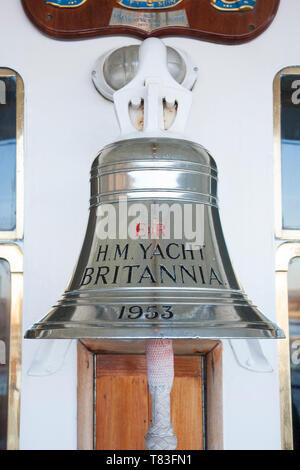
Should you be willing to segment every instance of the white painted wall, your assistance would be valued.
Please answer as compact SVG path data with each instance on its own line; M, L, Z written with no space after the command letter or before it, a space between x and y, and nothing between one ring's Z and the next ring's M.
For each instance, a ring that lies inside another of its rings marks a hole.
M118 127L112 105L97 94L90 80L90 72L97 57L109 49L120 45L138 43L136 39L124 37L108 37L74 42L58 41L43 36L27 19L18 0L0 0L0 66L12 67L24 78L26 102L25 159L25 240L24 330L45 314L61 295L70 276L80 249L87 222L89 190L89 169L94 156L102 146L118 136ZM272 101L272 79L281 67L300 64L299 0L282 0L278 14L273 24L263 35L248 44L239 46L222 46L185 38L169 38L164 41L169 45L177 46L189 52L199 67L199 79L194 91L194 106L189 120L187 136L206 146L217 160L220 180L219 191L223 227L233 264L248 295L270 319L275 319L273 208ZM40 342L25 340L23 348L21 427L21 448L26 449L76 449L76 344L72 345L61 371L47 377L33 377L26 375ZM277 373L263 374L248 372L238 367L229 346L225 344L224 369L224 432L226 449L276 449L280 447L279 398ZM263 341L263 348L272 366L277 367L276 341Z

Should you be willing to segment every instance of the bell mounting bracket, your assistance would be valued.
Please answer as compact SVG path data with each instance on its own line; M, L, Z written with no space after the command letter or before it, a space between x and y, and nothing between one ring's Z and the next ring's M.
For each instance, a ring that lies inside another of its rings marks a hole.
M163 42L156 38L148 38L139 46L127 46L110 51L98 59L92 73L92 80L97 90L106 98L114 102L116 112L121 131L125 135L141 131L146 134L158 135L168 130L174 133L183 133L192 103L192 90L197 78L197 69L186 53L165 46Z

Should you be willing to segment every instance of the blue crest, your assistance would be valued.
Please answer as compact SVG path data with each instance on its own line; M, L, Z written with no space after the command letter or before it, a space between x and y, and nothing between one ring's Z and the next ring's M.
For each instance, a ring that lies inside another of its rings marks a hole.
M122 6L126 8L137 9L162 9L171 8L175 6L180 3L181 3L182 0L155 0L151 1L141 0L118 0L118 3Z
M78 7L85 3L88 0L45 0L46 3L49 4L60 7L65 8L71 8Z
M222 0L211 0L211 5L215 8L219 10L226 11L237 11L242 10L253 9L256 5L256 0L238 0L234 1Z

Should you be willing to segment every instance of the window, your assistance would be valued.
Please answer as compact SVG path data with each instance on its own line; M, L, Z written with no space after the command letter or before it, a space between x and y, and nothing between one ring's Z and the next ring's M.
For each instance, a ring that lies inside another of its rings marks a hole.
M6 449L13 450L18 449L19 439L19 413L21 377L21 350L22 328L22 318L21 314L23 290L23 256L19 246L12 244L0 244L0 450Z
M284 239L300 239L300 190L299 186L300 176L300 67L289 67L279 72L276 76L274 82L274 123L275 145L275 174L276 204L275 208L276 214L276 237Z
M23 256L19 245L23 237L23 122L24 118L23 105L24 92L22 79L15 71L5 68L0 68L0 449L14 450L19 448L19 416L20 394L21 352L22 331L21 312L23 289ZM12 239L17 244L11 244Z
M9 351L10 329L10 271L9 264L6 260L0 259L0 336L0 449L2 450L6 449L7 441L7 435L6 431L7 427L8 403L9 369Z
M296 257L290 261L288 269L288 304L289 326L290 348L291 385L292 403L293 440L294 450L300 450L300 257Z
M274 144L275 166L275 234L277 238L286 241L278 247L276 255L276 298L278 322L286 335L286 339L278 342L279 356L279 370L282 449L300 449L300 187L299 183L300 179L300 67L289 67L279 71L274 80Z
M281 420L282 449L286 450L294 448L300 449L299 431L300 401L300 289L300 242L285 242L278 247L276 255L276 297L277 319L280 326L285 331L286 339L278 341L279 357L280 406Z
M23 239L23 97L24 93L22 80L17 73L9 69L2 68L0 71L0 240Z

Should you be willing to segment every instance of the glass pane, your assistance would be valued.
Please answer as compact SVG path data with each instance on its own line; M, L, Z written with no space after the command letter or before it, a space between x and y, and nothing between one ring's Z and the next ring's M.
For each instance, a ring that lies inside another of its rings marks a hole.
M9 351L10 329L10 274L9 265L7 261L0 259L0 450L6 449L7 433L8 398L9 361Z
M282 193L282 223L284 229L300 229L300 188L299 184L300 178L300 75L283 75L281 78L281 137Z
M16 226L16 77L1 77L0 80L0 230L7 231L14 230Z
M290 355L291 359L290 363L291 367L292 406L293 420L294 449L300 450L300 258L296 257L290 262L288 274L288 293L289 303Z

